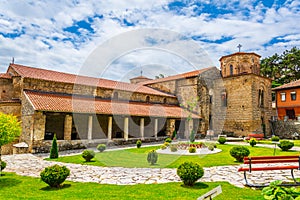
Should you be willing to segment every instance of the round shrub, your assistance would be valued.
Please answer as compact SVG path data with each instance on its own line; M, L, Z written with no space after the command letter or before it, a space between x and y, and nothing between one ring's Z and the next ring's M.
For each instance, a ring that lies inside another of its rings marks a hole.
M281 149L283 151L287 151L293 147L294 145L294 143L287 140L282 140L278 145Z
M100 144L97 146L97 150L100 152L102 152L106 149L106 145L104 144Z
M161 147L162 150L164 150L168 147L167 146L163 144Z
M254 147L257 143L257 140L255 138L251 138L249 142L249 144L252 146L250 147Z
M64 166L55 165L48 167L43 170L40 174L41 178L42 181L46 183L51 187L59 187L65 180L70 174L70 170L66 167Z
M141 140L137 140L136 144L137 148L140 148L142 144L142 141Z
M153 165L157 162L158 159L158 155L156 151L155 150L151 150L148 154L147 158L148 164L149 162L152 166Z
M171 145L170 148L171 152L176 152L178 150L176 146L177 145Z
M177 169L177 174L180 178L183 181L184 185L191 186L193 186L197 180L201 178L203 176L204 172L203 168L199 165L197 163L189 162L183 162Z
M226 140L227 141L225 137L220 137L219 139L218 137L218 142L221 144L225 144Z
M196 147L189 147L188 151L189 149L189 153L196 153Z
M94 159L95 153L93 150L84 150L82 153L82 157L87 161L85 162L90 162L93 157Z
M243 158L249 155L250 153L249 149L243 146L235 146L237 147L233 147L230 151L230 155L235 158L238 162L243 162Z
M271 136L271 141L276 142L277 142L281 139L277 136L273 136L272 138Z
M211 143L208 147L209 150L212 151L214 150L214 145L212 144Z
M168 137L168 138L165 139L165 142L171 143L172 141L172 139Z
M169 142L168 142L164 142L163 146L164 145L168 147L170 144Z
M6 167L6 162L2 161L1 162L1 167L0 165L1 171L5 169Z

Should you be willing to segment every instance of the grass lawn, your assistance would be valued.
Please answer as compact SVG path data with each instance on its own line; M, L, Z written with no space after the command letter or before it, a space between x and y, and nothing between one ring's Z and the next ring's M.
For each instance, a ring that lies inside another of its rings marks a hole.
M147 152L152 149L158 149L159 146L148 147L128 149L124 150L109 151L105 151L102 153L96 153L96 155L92 162L86 162L80 155L59 157L58 159L50 159L57 161L71 163L86 164L100 166L119 166L132 168L136 167L141 168L149 167L158 168L176 168L185 161L192 161L197 163L204 167L219 166L239 164L232 156L231 158L229 151L234 145L227 144L223 145L218 145L218 148L222 149L222 152L215 154L195 156L186 156L159 154L158 161L156 165L152 166L147 163ZM274 150L270 148L256 147L258 146L252 147L246 144L250 151L250 156L262 156L273 155ZM293 151L284 152L279 149L276 150L276 155L294 155L299 154L299 152Z
M260 144L266 144L275 145L271 143L273 142L270 140L261 140L257 142ZM294 146L300 146L300 140L288 140L294 143Z
M142 184L130 186L105 185L94 183L79 183L66 181L61 189L56 189L50 188L43 182L40 179L31 177L19 176L13 173L4 173L4 176L0 177L0 199L10 200L21 199L31 200L38 199L36 200L44 199L42 200L54 199L59 200L70 199L74 200L79 199L103 199L107 200L114 199L112 200L135 199L176 199L181 200L196 199L210 190L221 184L223 193L214 199L216 200L256 200L263 199L260 190L254 190L246 188L237 188L225 182L203 183L198 183L193 187L183 187L181 183L152 184L148 185Z

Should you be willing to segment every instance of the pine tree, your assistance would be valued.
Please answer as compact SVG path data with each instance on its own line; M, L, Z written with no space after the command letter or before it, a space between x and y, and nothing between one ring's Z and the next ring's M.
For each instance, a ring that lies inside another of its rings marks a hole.
M55 133L53 138L52 145L50 152L50 159L58 158L58 151L57 140L56 135Z

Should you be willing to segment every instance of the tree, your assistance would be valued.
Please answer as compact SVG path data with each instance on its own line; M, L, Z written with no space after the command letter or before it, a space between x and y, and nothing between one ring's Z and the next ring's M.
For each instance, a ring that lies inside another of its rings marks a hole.
M52 145L52 146L50 150L50 159L53 159L58 158L58 151L57 140L56 135L55 133L53 138Z
M165 75L161 74L160 74L156 76L155 75L155 79L165 78Z
M272 87L275 87L300 79L300 51L297 47L293 47L293 48L289 50L285 50L281 55L275 54L269 57L265 58L261 60L261 67L260 69L261 75L268 77L272 79Z
M18 117L9 114L5 114L0 112L0 164L1 162L1 149L3 145L8 144L15 140L15 138L19 136L21 132L21 127L20 123L17 118ZM1 169L0 171L0 176L1 174Z

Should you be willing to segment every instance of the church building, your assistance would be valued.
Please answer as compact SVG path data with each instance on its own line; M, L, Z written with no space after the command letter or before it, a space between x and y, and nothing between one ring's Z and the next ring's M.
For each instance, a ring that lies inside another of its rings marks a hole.
M139 139L146 142L162 140L176 131L177 137L182 139L189 138L191 131L204 137L209 130L215 134L229 133L233 136L241 137L255 131L262 131L263 125L268 133L271 114L271 83L270 79L260 76L260 56L254 53L237 52L220 58L220 69L212 67L158 79L152 79L142 76L132 78L129 83L122 82L92 77L81 76L54 71L30 67L11 63L6 72L0 75L0 111L16 115L21 120L22 128L21 137L14 143L23 142L29 147L25 150L32 153L49 151L54 133L57 137L60 150L79 148L89 145L96 145L100 143L123 144L132 143ZM4 148L5 153L12 153L11 144Z

